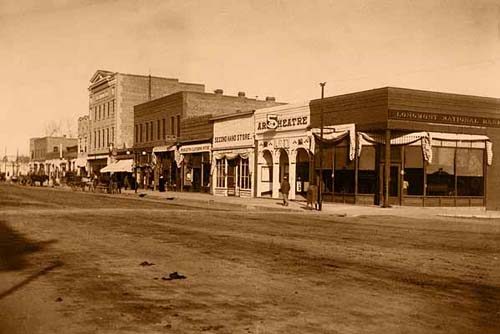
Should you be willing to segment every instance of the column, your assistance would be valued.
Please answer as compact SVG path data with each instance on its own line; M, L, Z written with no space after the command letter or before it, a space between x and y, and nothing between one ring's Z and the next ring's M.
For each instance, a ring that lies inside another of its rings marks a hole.
M289 195L289 199L293 200L296 196L296 164L297 150L291 150L289 156L289 180L291 188L290 191Z
M275 198L280 198L280 191L279 193L280 185L280 181L279 177L280 173L280 152L281 151L277 150L274 152L273 161L273 166L272 185L273 183L272 190L272 197Z
M390 129L386 129L385 136L385 154L384 177L384 188L385 186L384 192L383 207L390 207L389 200L389 184L390 174L391 152L391 147L390 143L391 131Z

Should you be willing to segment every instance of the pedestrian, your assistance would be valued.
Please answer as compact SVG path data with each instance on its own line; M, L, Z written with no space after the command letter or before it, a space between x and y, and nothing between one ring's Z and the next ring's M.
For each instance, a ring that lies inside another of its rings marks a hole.
M280 192L282 193L283 199L283 204L284 206L288 206L288 198L290 189L290 185L288 181L288 176L284 175L283 180L281 183L280 188Z
M314 184L310 184L307 191L307 208L311 209L317 209L318 207L318 189L316 185Z

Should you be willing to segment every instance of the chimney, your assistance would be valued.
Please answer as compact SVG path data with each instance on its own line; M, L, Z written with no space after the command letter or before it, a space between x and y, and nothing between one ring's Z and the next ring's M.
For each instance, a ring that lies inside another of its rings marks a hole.
M217 95L223 95L223 90L221 89L217 89L213 91L215 92L214 93Z
M275 97L267 96L265 100L265 101L270 102L274 102L276 101Z
M238 91L238 97L243 98L245 97L245 92L240 91L239 93Z

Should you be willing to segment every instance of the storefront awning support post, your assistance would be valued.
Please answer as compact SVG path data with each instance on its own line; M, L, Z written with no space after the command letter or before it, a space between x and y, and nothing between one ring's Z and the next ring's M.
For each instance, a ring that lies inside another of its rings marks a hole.
M323 139L324 117L324 109L323 105L324 95L324 88L326 84L326 82L322 82L324 83L320 83L321 89L321 97L320 120L320 148L319 152L320 158L319 156L320 162L320 169L318 189L318 208L320 212L322 209L323 195L322 197L323 189L323 182L322 178L323 168Z
M390 129L386 129L385 134L385 150L384 181L383 179L384 185L384 190L383 207L386 208L390 207L389 200L389 185L390 175L391 153L391 144L390 146L391 131Z

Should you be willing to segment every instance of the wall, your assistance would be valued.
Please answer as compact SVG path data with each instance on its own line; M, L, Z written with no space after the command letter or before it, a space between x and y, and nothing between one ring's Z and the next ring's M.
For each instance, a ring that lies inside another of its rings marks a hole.
M117 100L117 120L116 147L120 148L124 147L131 147L134 142L134 106L150 100L149 95L149 84L150 80L148 76L142 76L118 74L118 91L120 95ZM187 90L201 92L205 91L204 85L183 83L180 82L176 79L170 79L155 77L151 77L151 100L152 100L181 91Z

